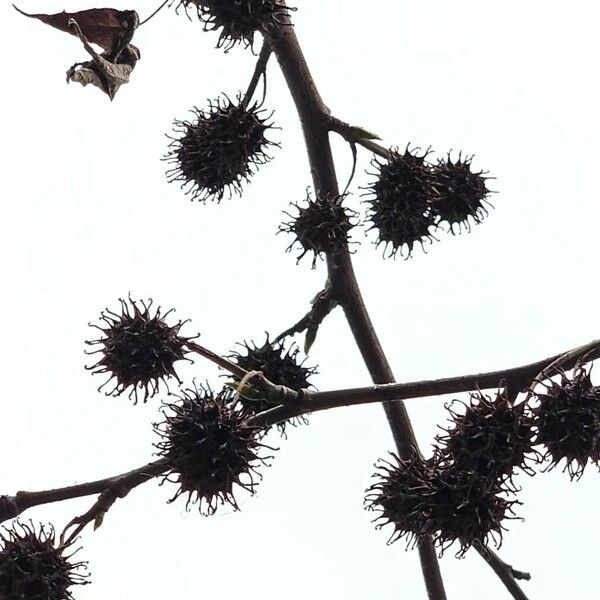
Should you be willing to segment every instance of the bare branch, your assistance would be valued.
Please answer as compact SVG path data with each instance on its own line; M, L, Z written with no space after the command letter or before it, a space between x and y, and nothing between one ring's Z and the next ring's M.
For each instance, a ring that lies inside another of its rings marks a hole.
M533 379L537 380L540 372L553 374L546 368L562 358L561 367L567 370L572 367L579 361L590 361L600 358L600 339L574 349L529 364L502 370L431 380L403 383L380 384L372 386L326 391L301 390L296 400L292 399L285 406L277 406L254 417L253 422L258 425L264 426L311 413L345 406L421 398L473 391L498 388L508 386L514 395L520 391L525 391Z
M311 301L311 308L305 316L294 325L277 336L274 341L278 342L284 338L301 332L306 331L306 335L304 347L304 352L308 353L316 337L318 329L327 315L338 305L333 295L331 287L327 281L323 290L318 293Z
M340 196L329 136L330 126L329 118L330 112L320 96L293 29L287 19L282 19L281 25L268 33L268 39L277 58L297 109L303 129L315 192L318 195ZM336 299L343 309L357 344L374 383L390 383L394 381L394 377L374 329L360 292L348 251L327 256L329 279ZM399 453L407 457L411 447L418 447L412 426L405 408L401 403L387 403L384 407ZM445 600L446 596L432 541L424 541L419 547L420 558L427 590L430 600Z
M108 490L119 490L120 494L124 495L134 488L165 472L167 465L165 460L161 459L128 472L111 477L90 482L44 491L33 492L19 491L13 496L0 496L0 522L16 517L26 510L36 506L92 495L109 493Z
M490 566L498 576L507 589L515 600L529 600L516 581L517 579L528 580L531 578L530 574L513 569L513 567L503 561L500 557L487 547L480 545L475 545L476 549L482 557Z
M560 354L556 356L545 365L543 367L537 375L533 378L529 387L529 392L532 394L536 384L552 376L575 367L577 363L585 363L600 357L600 340L593 341Z
M258 57L252 77L243 98L243 105L247 107L251 100L261 78L266 81L266 68L272 52L268 43L264 42Z
M335 117L330 115L328 120L330 129L341 136L352 145L359 145L379 156L387 160L390 156L390 150L377 143L374 139L380 139L373 134L359 127L353 126Z

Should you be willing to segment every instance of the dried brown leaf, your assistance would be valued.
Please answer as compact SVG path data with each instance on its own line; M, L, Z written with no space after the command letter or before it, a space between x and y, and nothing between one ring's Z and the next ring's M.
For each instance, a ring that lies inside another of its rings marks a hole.
M39 20L46 24L73 35L77 35L70 23L72 19L77 22L83 34L89 42L100 46L107 54L108 60L114 60L122 50L131 41L133 34L139 23L139 18L136 11L130 10L121 11L109 8L95 8L69 13L65 11L55 14L30 14L25 12L13 5L16 10L25 16Z
M76 21L70 20L69 24L82 43L85 49L91 56L93 60L74 64L67 72L67 82L74 81L84 86L91 84L102 90L112 100L121 85L129 82L130 75L140 57L139 49L131 44L126 45L114 61L108 60L108 53L98 54L92 47Z

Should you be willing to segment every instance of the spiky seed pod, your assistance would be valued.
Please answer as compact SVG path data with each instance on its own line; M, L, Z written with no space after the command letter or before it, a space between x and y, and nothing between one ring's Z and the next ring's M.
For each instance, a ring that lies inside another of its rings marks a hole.
M499 546L504 528L502 524L505 519L514 518L512 508L518 501L507 498L508 490L499 485L491 486L488 478L479 476L469 471L458 468L451 464L441 462L436 466L432 483L434 491L430 499L430 512L424 532L433 535L442 552L457 541L460 546L456 556L461 556L474 544L488 545L490 538Z
M101 353L102 357L93 365L86 367L95 374L108 373L110 378L99 387L100 391L114 379L114 385L105 395L118 396L130 387L129 398L138 401L138 391L143 391L144 403L158 391L160 382L172 377L181 383L175 371L175 362L186 359L191 338L179 335L181 327L188 321L179 321L173 326L168 325L165 320L172 310L162 313L160 306L152 312L152 300L119 299L121 310L120 314L107 309L101 312L100 317L101 325L90 325L101 331L104 336L99 339L85 342L91 346L101 345L102 347L87 354Z
M246 47L253 46L255 32L268 32L274 27L288 23L289 12L295 9L275 0L181 0L179 6L186 8L192 6L196 8L198 16L203 23L206 31L220 30L217 48L223 48L227 51L239 43Z
M408 148L402 153L395 149L390 150L389 160L381 162L376 158L371 163L377 172L369 173L377 178L365 190L366 201L369 206L368 217L372 224L369 230L376 229L378 233L377 246L384 244L384 254L395 256L398 252L410 257L415 244L419 243L422 248L425 241L431 242L434 238L430 230L435 227L435 219L430 209L429 199L431 191L431 170L425 159L429 151L419 154L420 148Z
M432 168L432 175L433 179L431 200L432 212L439 221L444 221L448 223L451 232L455 234L455 226L460 232L463 227L470 232L471 221L479 224L488 213L486 206L491 206L487 199L491 192L486 185L487 178L484 172L473 172L471 166L472 156L463 158L461 152L453 162L450 152L446 159L440 160L437 165Z
M555 468L563 459L566 464L565 468L572 479L581 477L588 462L599 463L600 455L600 389L592 385L589 372L582 366L578 366L570 377L562 373L559 382L551 381L545 384L546 392L534 394L539 403L533 410L536 420L538 434L536 442L546 447L545 458L550 461L550 468Z
M432 486L433 476L432 462L423 460L414 451L410 459L405 460L392 453L390 460L380 459L376 464L377 471L373 476L377 481L366 490L365 508L381 513L375 519L377 530L389 524L393 525L394 530L387 543L392 543L402 538L406 538L408 547L414 546L427 528L427 521L430 510L430 498L434 491Z
M154 427L163 439L156 445L159 455L167 460L169 471L165 479L174 480L180 487L170 501L176 500L179 496L187 494L186 507L198 502L201 514L213 515L220 505L229 503L237 510L238 506L234 496L234 486L239 486L254 495L256 484L257 466L269 457L259 457L259 451L264 447L258 440L260 429L249 424L242 412L237 410L233 402L233 391L226 389L215 395L209 388L201 387L184 391L178 403L165 405L165 422Z
M493 399L480 392L471 394L470 402L462 414L453 411L451 406L447 407L451 415L451 425L442 436L437 437L437 451L459 468L491 480L509 478L517 467L532 475L533 471L527 464L527 459L533 455L534 420L526 403L515 404L507 398L505 391L499 391Z
M381 461L377 464L378 470L374 476L379 480L368 489L365 501L367 509L379 511L378 529L390 523L395 527L388 543L406 537L410 546L427 536L432 536L443 552L456 541L461 546L457 555L462 556L470 546L476 543L487 544L490 537L499 542L502 536L502 521L510 516L512 506L516 501L505 498L507 490L498 485L490 485L489 479L480 477L468 471L456 468L450 463L437 459L423 460L414 453L406 460L393 455L393 462Z
M165 159L174 165L167 173L168 182L181 182L181 186L193 199L203 202L207 200L221 201L227 192L230 198L233 192L241 196L242 184L249 181L257 167L270 161L271 157L266 152L267 147L279 145L266 138L266 132L274 127L269 121L271 115L264 115L265 111L256 105L246 106L239 94L234 102L226 96L209 102L208 110L193 108L194 119L174 122L175 137L169 136L172 141Z
M297 263L309 252L313 252L312 266L315 267L317 257L330 253L337 253L347 249L349 240L349 232L357 223L352 221L358 216L356 212L344 206L343 201L346 195L336 196L328 195L318 196L313 200L308 193L305 204L292 203L297 210L297 215L293 216L286 212L285 213L291 220L281 225L278 231L295 234L295 239L286 250L290 252L297 242L301 247L302 251L297 259Z
M75 551L69 554L70 544L56 544L54 527L41 525L37 531L33 524L23 524L17 521L13 524L12 528L0 533L0 599L5 600L72 600L71 586L88 584L87 578L86 563L71 561Z
M281 385L297 391L311 386L308 378L317 373L317 368L304 366L305 359L300 361L298 357L299 350L294 344L287 349L282 341L272 343L267 335L266 341L260 347L253 343L244 342L241 346L241 351L233 353L231 357L232 361L247 371L261 371L268 380L277 385ZM258 398L251 398L252 390L248 388L240 398L240 403L244 414L250 416L267 410L273 406L257 394ZM303 417L298 417L278 424L277 426L281 433L285 434L286 424L297 425L308 421ZM253 383L249 380L249 386ZM235 384L240 382L236 379Z

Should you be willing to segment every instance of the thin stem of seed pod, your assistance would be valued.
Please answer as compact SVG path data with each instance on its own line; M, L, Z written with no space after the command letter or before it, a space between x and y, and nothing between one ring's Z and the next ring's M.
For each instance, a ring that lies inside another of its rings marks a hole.
M192 351L207 359L233 374L237 378L242 378L247 375L247 371L231 361L217 354L195 342L188 340L187 345L190 349Z
M331 115L328 118L329 129L343 137L348 143L359 145L379 156L387 160L390 156L390 150L379 144L373 139L369 137L365 137L360 133L368 133L360 127L355 127Z
M138 27L139 27L145 24L158 14L169 2L171 0L164 0L164 2L149 16L145 19L139 23Z
M275 384L268 380L260 371L253 375L253 386L264 394L264 399L273 404L273 405L286 404L293 402L297 399L298 393L284 386ZM211 361L229 372L238 380L244 380L250 373L228 359L217 354L195 342L188 340L186 344L190 350Z
M261 371L255 371L255 370L247 373L239 382L235 387L235 394L234 399L231 405L231 409L232 411L240 400L241 396L241 390L243 390L247 383L249 381L253 378L263 375Z
M516 581L517 579L528 580L531 578L529 573L518 571L514 569L490 549L479 544L475 544L475 548L482 557L494 571L515 600L529 600Z
M266 80L266 68L272 52L270 45L266 42L264 42L258 57L252 77L242 101L242 105L247 108L252 98L261 79Z
M294 30L287 17L283 17L280 25L265 34L278 60L300 118L316 194L338 196L339 190L329 135L329 110L321 98L303 54ZM370 373L374 383L394 383L394 377L374 329L365 305L353 269L348 251L327 257L328 273L334 296L343 309L358 347ZM418 449L417 441L404 405L398 402L384 404L384 409L400 455L409 456L411 448ZM445 600L446 596L432 539L428 538L419 543L419 552L426 588L430 600Z

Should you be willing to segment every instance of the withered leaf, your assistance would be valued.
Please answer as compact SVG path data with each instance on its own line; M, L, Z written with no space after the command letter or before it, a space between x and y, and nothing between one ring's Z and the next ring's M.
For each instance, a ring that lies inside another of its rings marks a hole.
M111 101L122 84L129 83L130 75L139 57L139 52L136 47L130 44L124 50L119 56L119 61L115 63L108 61L101 55L96 55L93 60L74 64L67 72L67 82L73 81L79 83L84 86L91 84L99 88L108 95ZM122 57L126 57L126 60L122 62Z
M74 81L84 86L91 84L97 87L107 94L112 101L121 85L129 82L130 75L140 57L140 52L134 45L128 44L124 47L114 61L108 60L108 53L98 54L92 47L76 21L70 20L70 26L81 41L85 49L91 56L92 60L74 64L67 72L67 82Z
M114 60L132 39L135 30L139 24L139 18L137 12L132 10L121 11L109 8L94 8L71 13L63 12L55 14L30 14L25 12L13 5L18 12L28 17L37 19L64 32L77 35L69 23L72 19L77 22L88 41L101 47L107 54L106 58L110 61Z

